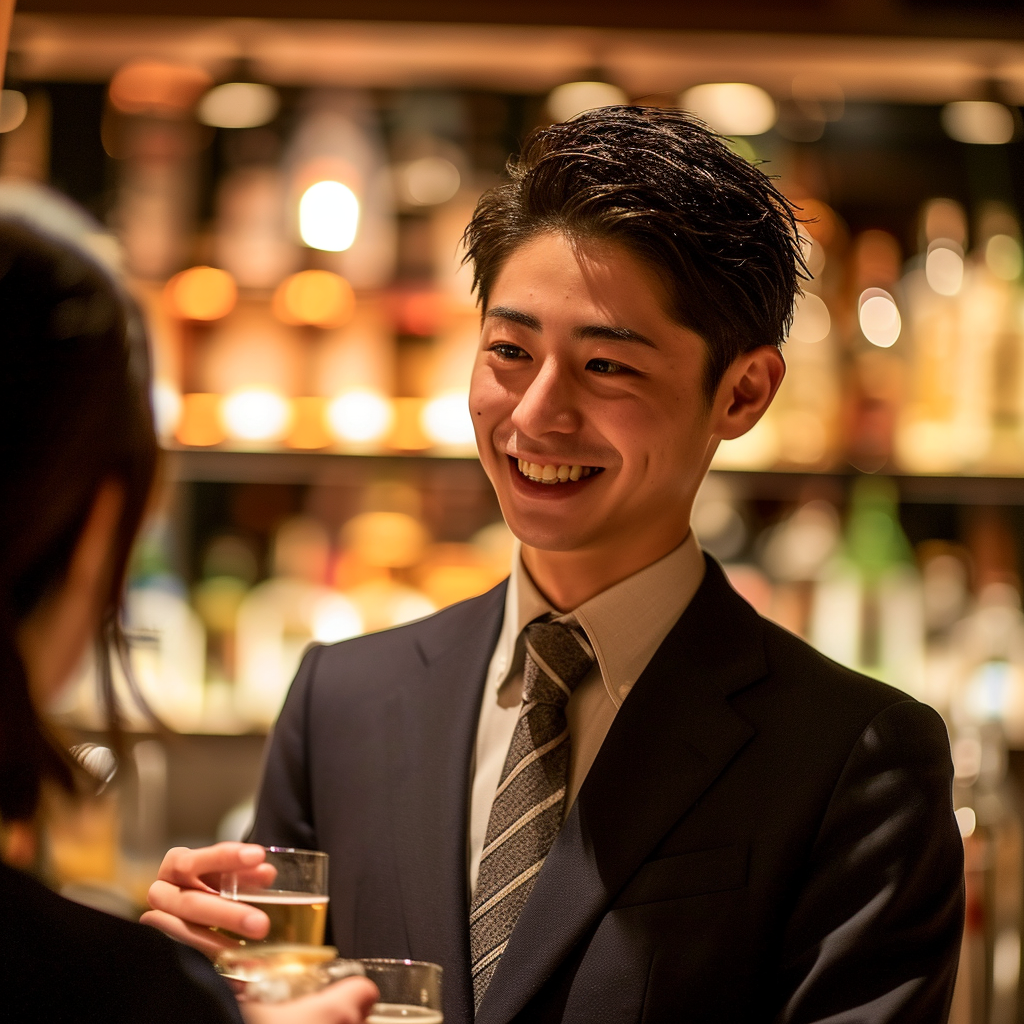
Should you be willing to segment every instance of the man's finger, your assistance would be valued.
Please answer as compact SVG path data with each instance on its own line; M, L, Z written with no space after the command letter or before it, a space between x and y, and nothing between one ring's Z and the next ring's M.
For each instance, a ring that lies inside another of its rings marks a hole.
M222 842L209 847L194 849L180 847L169 850L162 861L158 877L162 880L182 887L202 889L212 888L207 877L227 872L250 870L265 860L265 851L261 846L236 842Z
M210 892L193 889L182 889L170 883L158 879L149 889L148 901L151 908L179 918L188 923L201 926L221 928L252 939L260 939L266 936L270 925L269 919L265 913L243 902L223 898Z
M208 929L192 925L172 915L162 911L150 910L143 914L139 921L143 924L156 928L172 938L197 949L213 960L222 950L237 948L240 943L226 936L213 932Z

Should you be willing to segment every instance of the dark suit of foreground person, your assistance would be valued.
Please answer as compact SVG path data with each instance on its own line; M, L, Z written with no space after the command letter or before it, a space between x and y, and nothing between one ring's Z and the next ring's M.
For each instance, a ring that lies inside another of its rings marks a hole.
M482 464L520 546L506 587L424 621L308 654L274 732L253 835L259 842L319 847L330 853L332 937L344 953L434 959L444 966L447 1024L595 1024L771 1024L941 1024L948 1013L963 917L962 848L951 810L951 767L945 731L935 713L895 690L846 671L755 614L701 554L688 526L693 500L719 442L746 433L770 405L785 371L779 347L787 331L800 264L793 211L767 179L684 113L613 107L535 133L506 183L483 195L466 234L483 316L469 399ZM216 848L170 852L150 893L150 922L209 951L226 940L198 926L218 925L258 938L267 920L201 889L238 854Z
M752 611L711 560L702 587L624 703L553 848L476 1017L478 1024L568 1022L935 1021L944 1019L955 972L962 916L960 851L949 813L950 772L943 723L933 711L901 693L839 667ZM465 865L469 766L484 674L501 623L503 587L417 624L308 653L275 730L253 840L325 849L331 852L333 941L345 952L429 959L445 966L446 1022L471 1020Z

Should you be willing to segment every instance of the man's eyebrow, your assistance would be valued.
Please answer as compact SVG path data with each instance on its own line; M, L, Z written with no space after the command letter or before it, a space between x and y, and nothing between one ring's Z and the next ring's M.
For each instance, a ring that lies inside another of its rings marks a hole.
M586 338L619 341L637 342L652 348L657 347L653 341L644 335L629 328L606 325L596 324L594 325L584 325L573 329L572 336L575 340L581 340Z
M540 320L533 316L522 311L507 307L496 306L488 309L485 315L485 319L498 319L503 320L521 325L535 332L540 332L542 328Z

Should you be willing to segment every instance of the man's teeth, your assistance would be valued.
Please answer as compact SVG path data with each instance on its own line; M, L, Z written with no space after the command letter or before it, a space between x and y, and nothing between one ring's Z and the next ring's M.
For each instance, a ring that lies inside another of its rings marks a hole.
M518 467L520 472L532 480L547 484L552 484L577 481L590 475L598 470L592 467L576 465L542 465L518 459Z

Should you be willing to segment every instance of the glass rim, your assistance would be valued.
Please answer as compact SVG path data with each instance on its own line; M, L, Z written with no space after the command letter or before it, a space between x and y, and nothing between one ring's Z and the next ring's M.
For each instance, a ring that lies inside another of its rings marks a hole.
M278 854L296 854L315 857L327 858L329 855L323 851L277 846L264 846L263 849L268 852Z
M443 973L443 968L439 964L432 962L400 958L371 958L357 957L358 963L385 966L410 966L434 968L439 972Z

